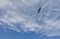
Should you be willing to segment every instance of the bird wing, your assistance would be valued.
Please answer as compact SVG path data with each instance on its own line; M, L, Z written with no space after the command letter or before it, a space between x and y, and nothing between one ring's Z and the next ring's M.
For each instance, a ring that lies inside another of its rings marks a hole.
M38 10L38 14L40 12L41 8L41 6Z

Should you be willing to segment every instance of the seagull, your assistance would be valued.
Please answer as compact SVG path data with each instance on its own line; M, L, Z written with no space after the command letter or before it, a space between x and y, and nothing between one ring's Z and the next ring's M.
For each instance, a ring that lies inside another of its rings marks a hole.
M41 10L41 6L38 10L38 14Z

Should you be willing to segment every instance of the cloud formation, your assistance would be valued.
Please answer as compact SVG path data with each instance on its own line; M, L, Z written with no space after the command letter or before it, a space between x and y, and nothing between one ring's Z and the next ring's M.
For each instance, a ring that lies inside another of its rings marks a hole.
M19 32L24 31L25 32L32 31L38 33L40 33L47 36L60 36L60 30L59 32L60 28L60 26L59 28L60 24L59 25L60 21L60 9L59 5L56 4L59 4L60 1L59 0L55 1L57 0L50 1L50 0L49 1L45 0L0 0L0 15L1 13L0 18L0 28L13 30ZM42 9L40 13L38 15L37 11L40 6L42 7Z

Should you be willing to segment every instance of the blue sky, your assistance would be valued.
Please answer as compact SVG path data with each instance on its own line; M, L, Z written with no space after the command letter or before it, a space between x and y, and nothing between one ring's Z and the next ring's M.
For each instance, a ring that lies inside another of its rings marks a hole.
M59 39L60 37L60 0L0 0L0 39ZM41 7L41 10L38 14L37 12L40 7Z
M58 36L53 37L49 37L45 36L41 37L41 34L37 34L34 32L19 32L11 31L5 32L1 30L0 31L0 39L60 39L60 37Z

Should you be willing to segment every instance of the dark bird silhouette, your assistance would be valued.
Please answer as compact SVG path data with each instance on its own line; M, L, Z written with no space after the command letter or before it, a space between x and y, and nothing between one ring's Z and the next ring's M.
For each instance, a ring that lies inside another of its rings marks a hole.
M41 6L38 10L38 14L41 10Z

